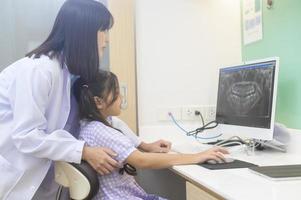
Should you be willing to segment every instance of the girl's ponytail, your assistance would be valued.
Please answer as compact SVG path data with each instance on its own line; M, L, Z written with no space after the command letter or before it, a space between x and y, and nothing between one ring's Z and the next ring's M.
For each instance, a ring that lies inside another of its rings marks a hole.
M80 93L79 105L81 117L83 117L90 120L99 120L100 116L98 111L97 113L97 109L96 105L94 101L94 95L89 90L89 86L86 84L85 84L81 86Z
M94 98L96 96L105 99L103 98L107 95L103 93L105 93L109 92L113 88L108 88L108 86L114 86L118 85L118 81L115 75L111 77L110 72L99 72L96 76L96 80L93 82L87 82L83 79L82 78L78 78L75 82L73 86L73 93L78 103L79 107L80 120L81 119L82 119L90 121L99 121L103 123L108 126L113 128L108 122L102 114L98 111ZM105 95L103 96L100 95Z

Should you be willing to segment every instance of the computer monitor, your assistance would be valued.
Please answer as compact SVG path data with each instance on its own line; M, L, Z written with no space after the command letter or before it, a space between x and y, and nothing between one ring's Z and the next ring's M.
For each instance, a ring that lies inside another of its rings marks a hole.
M216 115L216 120L219 124L218 130L222 133L239 136L243 138L248 138L266 140L272 140L273 136L275 113L277 90L279 63L279 58L270 58L268 59L247 63L240 65L221 68L219 72L219 78L217 102Z

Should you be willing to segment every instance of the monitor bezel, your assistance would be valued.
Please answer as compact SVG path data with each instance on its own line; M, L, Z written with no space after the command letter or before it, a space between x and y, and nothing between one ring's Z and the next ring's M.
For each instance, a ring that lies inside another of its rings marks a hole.
M270 57L270 58L248 61L237 65L225 66L219 68L219 72L222 69L233 67L240 67L244 65L255 64L259 64L259 63L275 61L274 83L273 88L273 95L272 106L271 117L270 128L265 128L251 127L235 125L223 124L219 124L217 128L219 132L226 135L237 136L244 138L252 139L265 140L271 140L273 139L273 135L275 120L275 116L277 97L278 80L279 68L279 57ZM218 88L217 90L217 96L218 94ZM215 104L217 105L218 102ZM217 100L218 101L218 97Z

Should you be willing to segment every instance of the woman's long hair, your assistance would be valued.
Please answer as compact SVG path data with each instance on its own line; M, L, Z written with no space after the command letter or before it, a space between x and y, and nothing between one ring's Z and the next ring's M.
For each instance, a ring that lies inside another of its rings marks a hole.
M26 56L31 57L38 58L42 55L46 55L51 58L57 58L62 64L66 63L71 74L82 76L81 77L86 80L92 80L99 69L99 59L97 37L97 32L109 30L112 26L114 22L112 15L104 5L99 2L92 0L67 0L60 9L51 32L47 39L37 48L27 54Z

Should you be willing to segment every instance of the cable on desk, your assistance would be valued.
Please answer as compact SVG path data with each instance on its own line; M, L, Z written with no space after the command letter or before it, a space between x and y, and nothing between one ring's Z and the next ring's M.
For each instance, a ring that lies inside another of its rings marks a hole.
M198 136L199 133L207 129L212 129L216 127L217 127L218 123L215 121L210 122L204 125L203 126L192 131L188 131L183 128L183 127L179 125L177 121L175 119L172 113L169 112L168 114L173 122L174 122L175 125L184 132L185 132L187 136L192 136L196 139L212 139L220 137L223 134L216 135L218 136L208 137L202 137ZM212 125L213 124L215 125Z
M255 148L258 146L258 143L256 142L252 139L243 139L238 136L233 136L229 138L224 140L221 140L215 143L216 144L210 143L214 145L214 146L227 147L236 145L241 146L245 147L244 148L244 152L248 155L252 155L249 153L254 153Z

